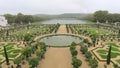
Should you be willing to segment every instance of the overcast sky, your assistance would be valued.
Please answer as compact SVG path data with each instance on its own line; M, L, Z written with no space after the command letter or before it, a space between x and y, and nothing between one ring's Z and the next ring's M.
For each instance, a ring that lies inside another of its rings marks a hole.
M55 14L70 13L92 13L98 10L107 10L111 13L120 13L120 0L0 0L0 14L10 13L11 14L16 14L20 12L24 14Z

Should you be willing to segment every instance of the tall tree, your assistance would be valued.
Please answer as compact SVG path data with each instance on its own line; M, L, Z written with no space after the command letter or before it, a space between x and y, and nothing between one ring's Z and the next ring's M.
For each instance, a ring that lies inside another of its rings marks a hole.
M4 15L7 20L9 24L14 23L15 23L15 16L10 14L4 14Z
M24 17L23 22L27 23L35 21L34 20L34 19L32 15L24 15Z
M108 13L108 11L103 11L99 10L101 11L96 11L94 14L94 21L98 21L102 23L105 22L106 22Z
M111 45L110 45L107 57L107 64L110 64L111 56Z
M6 64L9 65L9 61L6 49L5 45L4 47L4 52L6 60Z
M24 18L24 15L22 13L18 13L15 20L16 23L20 23L23 22Z

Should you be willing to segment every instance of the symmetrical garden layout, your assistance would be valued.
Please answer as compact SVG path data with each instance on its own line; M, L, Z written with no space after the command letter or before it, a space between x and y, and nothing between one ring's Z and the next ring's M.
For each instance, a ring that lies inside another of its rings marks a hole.
M5 66L3 65L7 62L4 60L6 60L3 47L5 46L7 51L9 61L14 61L15 64L9 62L12 68L13 66L17 64L18 68L21 64L22 68L26 67L36 67L37 65L42 68L42 67L46 67L45 64L44 63L49 63L45 61L51 59L48 59L48 57L49 53L54 52L56 51L56 53L55 54L69 53L70 54L66 54L65 58L63 59L65 60L66 57L67 61L70 60L68 63L66 61L65 63L69 65L67 66L70 68L71 68L71 64L70 66L71 61L74 68L76 63L78 66L83 65L80 67L85 67L84 63L85 64L88 64L85 66L89 67L102 67L106 66L106 62L109 49L110 45L111 47L111 60L113 67L116 65L120 66L120 41L120 29L111 25L105 24L69 24L65 25L55 24L31 24L27 25L13 26L8 29L0 31L0 61L3 67L7 67L7 65ZM73 35L79 37L80 37L84 40L82 42L78 44L72 43L71 46L67 46L65 49L63 46L56 48L56 50L53 46L53 50L51 50L52 46L51 47L46 45L42 42L38 42L41 37L47 37L51 35L60 35L58 34L67 35ZM53 54L53 56L49 56L49 58L52 57L50 58L54 57L55 61L57 66L57 64L55 56L57 56ZM64 52L57 51L58 49L63 47L64 49L60 49ZM58 58L61 60L57 61L62 63L62 58ZM72 58L70 58L68 60L68 56ZM96 65L93 65L93 63L96 63ZM39 64L39 60L42 60L40 61L41 63L40 63ZM101 65L100 63L103 63L102 66ZM84 60L82 59L80 58L84 58ZM50 64L47 66L51 66ZM67 50L71 49L70 50L70 51ZM64 56L60 56L63 57L64 57ZM41 59L46 59L44 60ZM51 62L52 64L52 59ZM42 62L44 62L43 64L42 63ZM81 48L78 48L79 47Z
M3 48L3 46L6 46L7 51L8 55L9 58L12 59L17 58L17 56L21 55L20 51L21 53L21 48L16 46L16 43L7 43L3 42L5 43L0 43L0 61L4 61L5 59Z

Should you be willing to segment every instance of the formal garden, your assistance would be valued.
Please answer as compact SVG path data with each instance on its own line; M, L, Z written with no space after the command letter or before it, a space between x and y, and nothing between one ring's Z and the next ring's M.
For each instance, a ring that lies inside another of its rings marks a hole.
M46 55L46 51L48 54L49 49L56 48L65 48L69 48L69 50L70 54L68 56L72 66L74 68L84 67L84 63L86 63L88 67L92 68L96 68L100 66L100 62L105 64L103 66L103 67L107 67L110 64L112 64L114 68L118 68L116 67L120 66L120 52L119 54L120 48L120 42L119 44L120 37L119 39L120 32L117 27L112 27L111 25L105 24L97 24L91 23L93 24L68 24L64 25L56 24L35 24L23 25L11 27L9 29L3 30L0 31L0 56L1 68L5 67L6 68L8 67L13 68L25 68L23 67L30 68L28 67L33 68L40 66L41 66L42 62L46 62L45 60L47 56ZM65 42L67 40L71 40L70 38L65 37L65 35L68 36L74 36L72 40L74 41L70 41L69 45L65 46L66 44L64 46L60 43L58 43L62 45L57 46L57 44L53 45L55 46L50 46L44 42L40 42L40 38L42 38L46 37L46 38L50 43L54 43L49 41L57 41L59 38L58 38L55 40L49 39L51 35L53 36L58 35L58 37L62 35L65 38L60 38L60 40L59 41ZM80 38L80 42L76 43L75 40ZM84 59L81 59L80 56L83 56ZM60 33L61 29L63 33L59 34ZM64 28L61 28L61 26L64 26Z
M5 61L8 66L9 67L14 68L15 65L18 68L22 67L21 66L21 64L26 64L24 63L29 62L30 66L31 68L32 66L32 68L36 66L36 65L39 61L42 57L43 59L43 54L45 53L46 49L46 47L44 43L36 41L34 41L34 38L39 35L47 34L51 33L55 33L59 26L59 24L55 25L54 24L52 25L35 24L30 24L32 25L23 25L11 27L9 29L5 30L1 30L0 33L0 60L1 66ZM32 57L32 53L34 56L34 54L38 57ZM14 61L14 64L10 62L13 61ZM2 66L4 67L6 68L6 66Z
M108 62L112 62L114 67L117 68L115 67L119 66L120 62L119 58L120 54L119 55L120 48L119 50L120 45L119 40L120 40L119 35L120 35L119 30L119 28L111 25L105 24L85 24L81 25L67 25L67 31L73 33L78 34L89 37L92 39L92 42L85 41L83 42L87 43L86 49L87 47L90 52L98 62L106 62L108 64L109 64ZM107 65L103 65L106 67L107 67ZM86 46L82 46L80 47L84 47ZM110 61L107 59L111 59ZM84 45L86 45L85 43ZM84 49L83 51L85 51ZM91 48L92 47L94 48ZM111 57L108 57L109 56Z
M25 15L21 13L15 14L17 15L8 14L4 14L3 17L3 21L1 18L1 23L5 24L4 19L8 21L8 25L7 23L5 27L0 25L0 68L120 68L120 18L120 14L113 13L109 13L108 11L99 10L91 14L81 14L77 13L77 14L71 13L56 15L39 14L35 15Z

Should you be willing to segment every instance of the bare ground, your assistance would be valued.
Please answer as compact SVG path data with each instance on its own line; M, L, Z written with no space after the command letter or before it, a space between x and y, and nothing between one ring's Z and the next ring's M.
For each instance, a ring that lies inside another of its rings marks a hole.
M72 68L71 61L72 63L71 59L72 61L72 57L71 54L69 50L69 47L63 48L57 48L51 47L49 48L48 48L47 52L45 54L45 60L44 58L41 62L40 60L38 67L41 68Z

